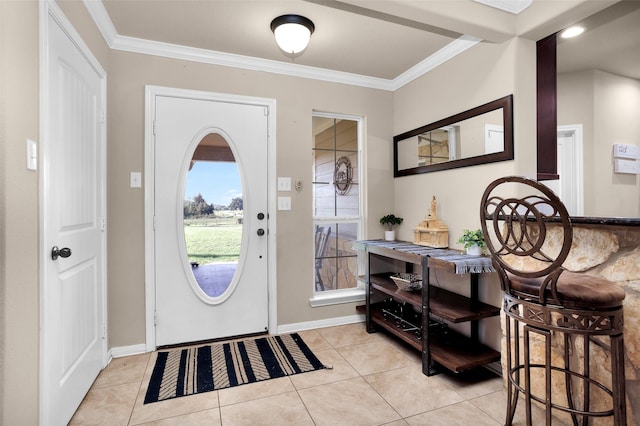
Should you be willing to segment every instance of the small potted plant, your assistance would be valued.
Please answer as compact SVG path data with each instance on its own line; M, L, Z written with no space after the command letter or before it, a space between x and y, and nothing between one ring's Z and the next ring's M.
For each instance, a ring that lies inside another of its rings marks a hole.
M472 255L481 255L486 245L483 233L481 229L478 229L473 231L465 229L462 236L458 240L457 242L463 244L467 254Z
M395 240L395 235L394 226L399 225L403 222L403 218L397 217L393 214L389 214L384 216L380 219L380 223L388 229L385 232L385 240L390 241Z

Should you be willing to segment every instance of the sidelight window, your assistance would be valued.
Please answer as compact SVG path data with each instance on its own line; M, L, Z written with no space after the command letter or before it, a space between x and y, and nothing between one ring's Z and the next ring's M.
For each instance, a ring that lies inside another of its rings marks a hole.
M352 241L360 238L362 226L361 209L361 134L362 118L316 113L313 117L313 227L315 248L313 285L315 294L343 293L361 289L361 285L358 280L358 260L356 251L352 247Z

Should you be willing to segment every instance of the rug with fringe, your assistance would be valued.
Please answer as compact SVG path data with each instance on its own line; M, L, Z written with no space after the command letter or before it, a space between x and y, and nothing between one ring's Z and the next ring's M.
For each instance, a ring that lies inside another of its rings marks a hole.
M275 378L293 375L325 368L297 333L253 339L163 351L159 352L150 380L144 403L149 403L261 381Z

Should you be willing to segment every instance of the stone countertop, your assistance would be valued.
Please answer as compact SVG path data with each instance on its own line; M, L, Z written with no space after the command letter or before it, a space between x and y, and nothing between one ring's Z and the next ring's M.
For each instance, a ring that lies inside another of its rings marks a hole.
M640 218L611 217L593 217L575 216L571 216L571 222L576 225L595 225L618 226L636 226L640 227Z

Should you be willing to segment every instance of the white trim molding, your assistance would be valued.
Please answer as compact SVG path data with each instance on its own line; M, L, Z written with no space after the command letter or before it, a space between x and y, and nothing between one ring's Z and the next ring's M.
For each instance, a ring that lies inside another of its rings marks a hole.
M118 358L128 356L143 354L146 352L146 346L143 342L139 344L120 347L115 347L111 348L110 353L110 359L114 358Z
M435 53L406 71L392 81L392 90L394 91L409 83L427 73L435 68L479 43L482 40L471 36L463 35Z
M326 306L340 304L358 302L365 300L365 291L362 289L355 289L351 290L339 290L319 292L315 293L313 297L309 300L310 306L315 307Z
M282 325L278 327L277 332L278 334L295 332L314 329L360 323L365 322L365 318L364 314L357 314L348 316L332 318L321 320L312 321Z

